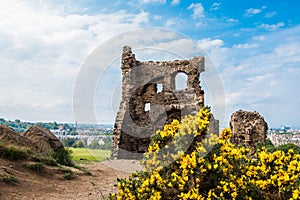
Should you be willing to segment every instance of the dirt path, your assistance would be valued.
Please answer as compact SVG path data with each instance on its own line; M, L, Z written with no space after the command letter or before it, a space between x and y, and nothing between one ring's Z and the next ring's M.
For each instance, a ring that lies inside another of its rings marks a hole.
M16 200L20 199L31 200L48 200L57 199L64 200L69 199L82 200L107 199L109 193L115 192L117 190L114 186L117 177L128 177L129 173L141 168L137 161L108 161L95 163L84 165L92 174L92 176L85 175L83 172L74 170L75 178L71 180L65 180L63 177L64 172L57 173L57 169L46 167L44 168L42 173L32 172L23 169L24 167L3 160L2 163L0 161L0 171L11 174L16 177L18 181L15 184L7 183L0 181L0 200Z

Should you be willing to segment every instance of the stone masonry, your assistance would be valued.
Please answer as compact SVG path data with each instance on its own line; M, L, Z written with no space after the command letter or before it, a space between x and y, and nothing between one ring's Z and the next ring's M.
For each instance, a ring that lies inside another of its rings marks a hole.
M265 144L266 140L266 131L268 130L268 126L263 117L257 112L256 111L252 112L240 110L232 114L230 124L231 129L233 134L231 140L234 143L238 145L241 144L245 146L246 147L251 149L251 154L254 154L256 149L256 144L257 142L261 142Z
M111 159L141 159L144 152L146 152L150 142L150 136L157 130L162 128L165 124L170 122L174 119L181 120L182 117L188 114L194 114L200 110L204 105L204 92L200 86L200 73L204 71L204 57L195 57L189 60L161 61L153 61L141 62L136 59L130 47L126 46L123 49L121 71L122 69L122 96L114 127L113 143ZM176 90L175 77L180 73L187 75L187 87L182 90ZM211 123L215 125L214 130L218 134L218 123Z

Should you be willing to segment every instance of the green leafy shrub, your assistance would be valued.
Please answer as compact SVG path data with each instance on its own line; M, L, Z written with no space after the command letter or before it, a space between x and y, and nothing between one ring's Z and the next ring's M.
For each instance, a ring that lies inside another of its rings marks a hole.
M25 163L24 166L26 168L30 170L30 171L41 172L43 169L43 163Z
M63 175L63 178L65 178L63 179L70 180L74 178L73 173L68 173L70 172L66 173Z
M269 146L274 146L272 142L268 137L266 140L266 144L264 145Z
M92 176L92 172L91 171L84 168L81 170L83 171L85 175L90 176Z
M100 149L107 150L111 150L112 146L112 138L110 137L104 137L103 140L104 144L100 145Z
M204 199L212 200L231 199L247 200L256 199L276 199L280 200L289 199L300 199L300 183L299 179L300 169L300 155L295 153L294 149L290 149L286 152L278 150L269 153L264 146L251 157L250 149L235 145L229 142L232 133L228 127L224 130L219 138L213 135L205 140L204 136L210 134L208 129L210 112L208 108L204 108L197 115L185 117L180 123L175 120L170 124L166 125L163 130L158 130L153 137L143 162L145 169L141 171L133 173L127 178L117 179L117 183L118 193L111 194L109 198L115 200L149 200L165 200L182 199L186 200L195 199L199 200ZM179 151L166 151L161 155L161 151L167 148L174 148ZM174 162L166 165L170 158L174 158ZM180 148L186 143L190 144L188 148ZM191 139L190 143L184 139ZM208 148L214 145L212 149Z
M89 146L88 144L88 148L93 149L100 149L100 144L97 142L92 142Z
M296 154L300 154L300 147L294 144L290 143L288 144L281 145L277 147L274 147L276 146L270 147L269 146L268 151L272 152L279 151L277 150L282 151L285 153L289 153L287 152L291 149L293 149L293 150Z
M18 182L17 178L15 176L11 175L6 175L8 176L3 177L3 181L7 183L14 183Z
M85 175L89 176L93 176L92 172L90 171L85 171L85 173L84 171Z
M66 138L63 142L64 146L68 147L72 147L73 143L74 145L76 141L74 138Z
M71 170L67 169L63 169L63 171L65 174L63 176L64 179L69 180L73 179L74 177L73 172Z
M29 157L28 156L28 155L26 151L13 146L8 147L2 144L0 144L0 157L11 160L23 160Z
M51 166L57 166L58 165L56 161L52 158L41 158L40 161L41 162L46 165Z
M73 144L72 147L75 148L84 148L85 146L82 140L79 140Z
M61 150L57 153L53 155L54 160L59 164L67 166L74 166L74 164L72 160L71 153L73 153L69 150L64 148L64 149Z

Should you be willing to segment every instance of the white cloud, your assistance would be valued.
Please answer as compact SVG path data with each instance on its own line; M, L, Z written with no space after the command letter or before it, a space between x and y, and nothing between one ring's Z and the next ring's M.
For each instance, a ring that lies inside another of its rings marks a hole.
M244 16L248 17L253 16L262 12L262 9L252 8L250 8L246 10Z
M177 17L173 18L171 18L166 20L165 26L168 28L169 28L171 27L177 29L175 28L179 28L183 26L181 25L186 23L186 21L184 19Z
M133 17L130 21L131 24L139 25L138 24L148 23L149 19L149 13L142 11L140 13Z
M145 60L166 60L185 59L189 59L197 55L203 55L203 52L195 42L175 32L162 29L140 29L135 31L118 35L107 42L108 48L103 48L102 45L100 50L106 50L96 54L97 50L90 55L96 55L94 59L91 59L97 69L105 67L99 66L99 59L102 63L106 63L104 60L112 54L118 57L121 53L119 45L125 42L132 47L137 59L142 61ZM116 110L115 106L119 103L113 96L111 99L109 94L113 93L116 83L121 79L121 75L119 67L119 59L118 62L114 66L116 70L106 75L101 77L97 90L97 94L95 97L95 103L100 106L95 109L97 115L102 123L103 122L109 120L112 124L114 118L103 113L103 109L107 110L108 112L113 104L112 109ZM80 117L84 116L84 118L79 120L76 116L77 121L88 120L92 116L86 113L78 115ZM83 97L88 100L87 95L83 95L80 91L79 100ZM90 87L83 87L86 88L90 88L91 92L94 92L94 88ZM83 105L93 105L90 103L83 103ZM99 73L93 71L93 74L99 74ZM84 79L83 82L90 82ZM109 50L111 48L115 49L113 51ZM110 65L107 69L111 70ZM109 102L115 102L110 105ZM75 84L81 86L83 84ZM89 80L92 78L88 76ZM82 111L88 110L87 108Z
M275 11L271 12L269 12L265 14L265 17L270 18L276 15L278 13Z
M166 22L166 27L170 27L178 23L178 21L176 19L172 18L173 19L168 19Z
M205 17L204 16L204 8L201 3L192 3L188 8L188 9L193 11L192 17L195 18Z
M231 113L239 109L250 110L256 110L263 114L270 127L277 127L283 123L281 116L283 111L286 115L291 114L292 118L286 119L291 126L298 126L299 113L294 110L300 108L298 103L300 98L298 92L299 78L300 72L299 68L300 62L300 38L298 34L300 30L300 26L296 27L278 31L254 37L244 44L239 44L235 45L230 48L224 46L208 49L210 57L221 72L226 92L226 100L227 120L229 121ZM277 109L279 106L281 109Z
M243 44L238 44L233 46L233 48L240 49L249 49L258 47L258 44L254 43L253 44L245 43Z
M227 22L232 23L236 23L240 21L238 20L233 18L229 18L228 20L227 18Z
M200 40L197 42L201 48L203 48L205 50L209 50L214 48L218 48L222 46L223 46L224 42L225 41L218 39L214 39L206 38L201 40Z
M56 1L54 6L50 1L44 1L41 5L36 2L10 0L1 6L0 13L0 56L1 62L0 85L0 116L12 119L17 118L32 120L43 120L72 121L72 99L74 83L81 67L86 58L97 46L113 36L151 23L151 20L163 21L167 27L178 27L184 18L179 17L166 20L164 15L159 16L154 13L143 12L138 9L133 11L117 11L109 13L104 9L96 14L82 14L85 8L74 8L72 4L62 3ZM154 41L158 50L149 48L145 53L135 52L138 59L143 60L156 60L189 58L195 52L211 60L219 70L222 76L227 95L228 113L240 109L257 110L261 112L275 124L281 123L277 116L284 114L289 117L291 125L298 123L299 115L296 111L300 109L298 89L299 85L300 47L300 26L293 28L288 27L282 22L275 24L263 24L257 27L257 32L263 29L276 31L252 36L248 41L244 36L244 41L230 47L226 45L227 41L225 35L223 39L207 38L199 40L196 46L191 40L184 38L175 38L174 34L166 34L166 30L148 34L147 30L135 35L126 35L123 41L131 41L129 45L138 50L140 39ZM107 105L113 105L117 111L118 101L104 98L104 94L108 93L112 90L121 91L112 86L103 84L104 89L94 96L104 101L94 101L99 107L100 122L107 119L111 124L114 120ZM194 19L201 18L194 23L209 29L211 24L218 27L217 20L208 21L200 20L204 15L204 9L202 5L193 3L188 7ZM116 69L106 78L115 82L121 78L119 71L119 58L121 51L121 47L115 51L116 57ZM248 11L252 15L262 13L265 7L258 9L253 8ZM246 29L236 30L230 29L237 32L231 34L241 37ZM220 21L235 23L239 20L224 18ZM166 3L166 1L156 1L145 0L144 3ZM116 45L119 41L111 41L111 45ZM148 43L144 46L153 47L153 43ZM207 51L208 55L202 53L201 48ZM269 17L275 13L271 13L264 16ZM207 64L207 72L211 69ZM169 51L162 51L165 49L172 49ZM198 35L193 37L200 37L202 33ZM191 34L196 33L191 30Z
M155 16L152 16L154 20L158 20L162 19L162 16L158 15L153 15Z
M276 24L265 24L265 23L258 26L258 28L261 28L265 29L269 31L274 31L279 29L280 28L285 26L285 23L283 22L279 22Z
M245 85L249 87L261 87L262 85L267 86L265 85L270 85L274 86L274 82L270 80L274 80L275 77L276 79L276 75L273 73L269 73L267 74L259 74L255 76L247 78L245 82Z
M41 5L36 2L17 1L12 0L2 5L0 12L1 19L0 24L1 33L0 34L0 56L1 62L0 85L1 96L0 101L8 109L2 109L0 114L4 117L15 118L20 117L30 119L36 118L46 120L71 121L72 117L72 99L74 83L81 66L88 55L99 43L104 41L115 34L137 28L142 24L148 23L149 14L142 11L136 14L133 14L122 11L113 13L90 15L69 14L66 10L51 6L44 3ZM56 111L46 114L47 109ZM29 108L33 108L32 112L26 112Z
M177 38L179 39L174 38L173 40L169 41L163 41L159 43L156 44L155 47L161 49L174 49L174 52L178 52L176 54L182 58L189 58L194 52L199 51L198 47L196 45L195 47L195 42L190 39L186 38ZM166 58L167 60L174 59L175 57L171 58ZM179 59L179 57L176 58L176 59Z
M207 23L203 22L198 22L194 25L198 28L199 27L203 27L207 26Z
M141 3L143 4L152 3L156 3L165 4L166 2L166 0L142 0Z
M279 61L287 63L296 63L294 62L300 63L300 43L299 41L295 41L295 42L288 43L286 44L282 44L278 46L275 48L272 56L274 56Z
M262 35L257 35L252 37L253 40L262 41L266 40L266 36Z
M180 0L172 0L171 5L178 5L180 2Z
M213 3L210 9L212 11L218 10L221 9L221 3L216 3L218 2L214 3Z

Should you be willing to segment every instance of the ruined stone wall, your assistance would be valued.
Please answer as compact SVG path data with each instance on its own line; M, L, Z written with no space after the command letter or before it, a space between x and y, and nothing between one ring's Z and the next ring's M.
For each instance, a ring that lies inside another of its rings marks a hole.
M130 47L126 46L123 48L122 61L122 97L114 128L113 145L111 156L112 159L141 159L142 153L146 152L150 142L150 136L157 130L162 128L167 123L175 119L179 120L184 116L188 114L194 114L200 110L204 105L204 91L201 89L199 80L201 71L204 71L204 57L195 57L189 60L162 61L164 62L155 61L141 62L136 60L135 56L132 52ZM180 72L187 75L187 88L182 90L176 90L175 85L175 77Z
M241 144L246 147L251 149L251 153L254 154L256 149L256 144L257 142L261 142L265 144L266 140L266 131L268 130L268 126L263 117L257 112L256 111L252 112L240 110L232 114L230 124L233 136L232 134L231 142L232 142L238 145Z

